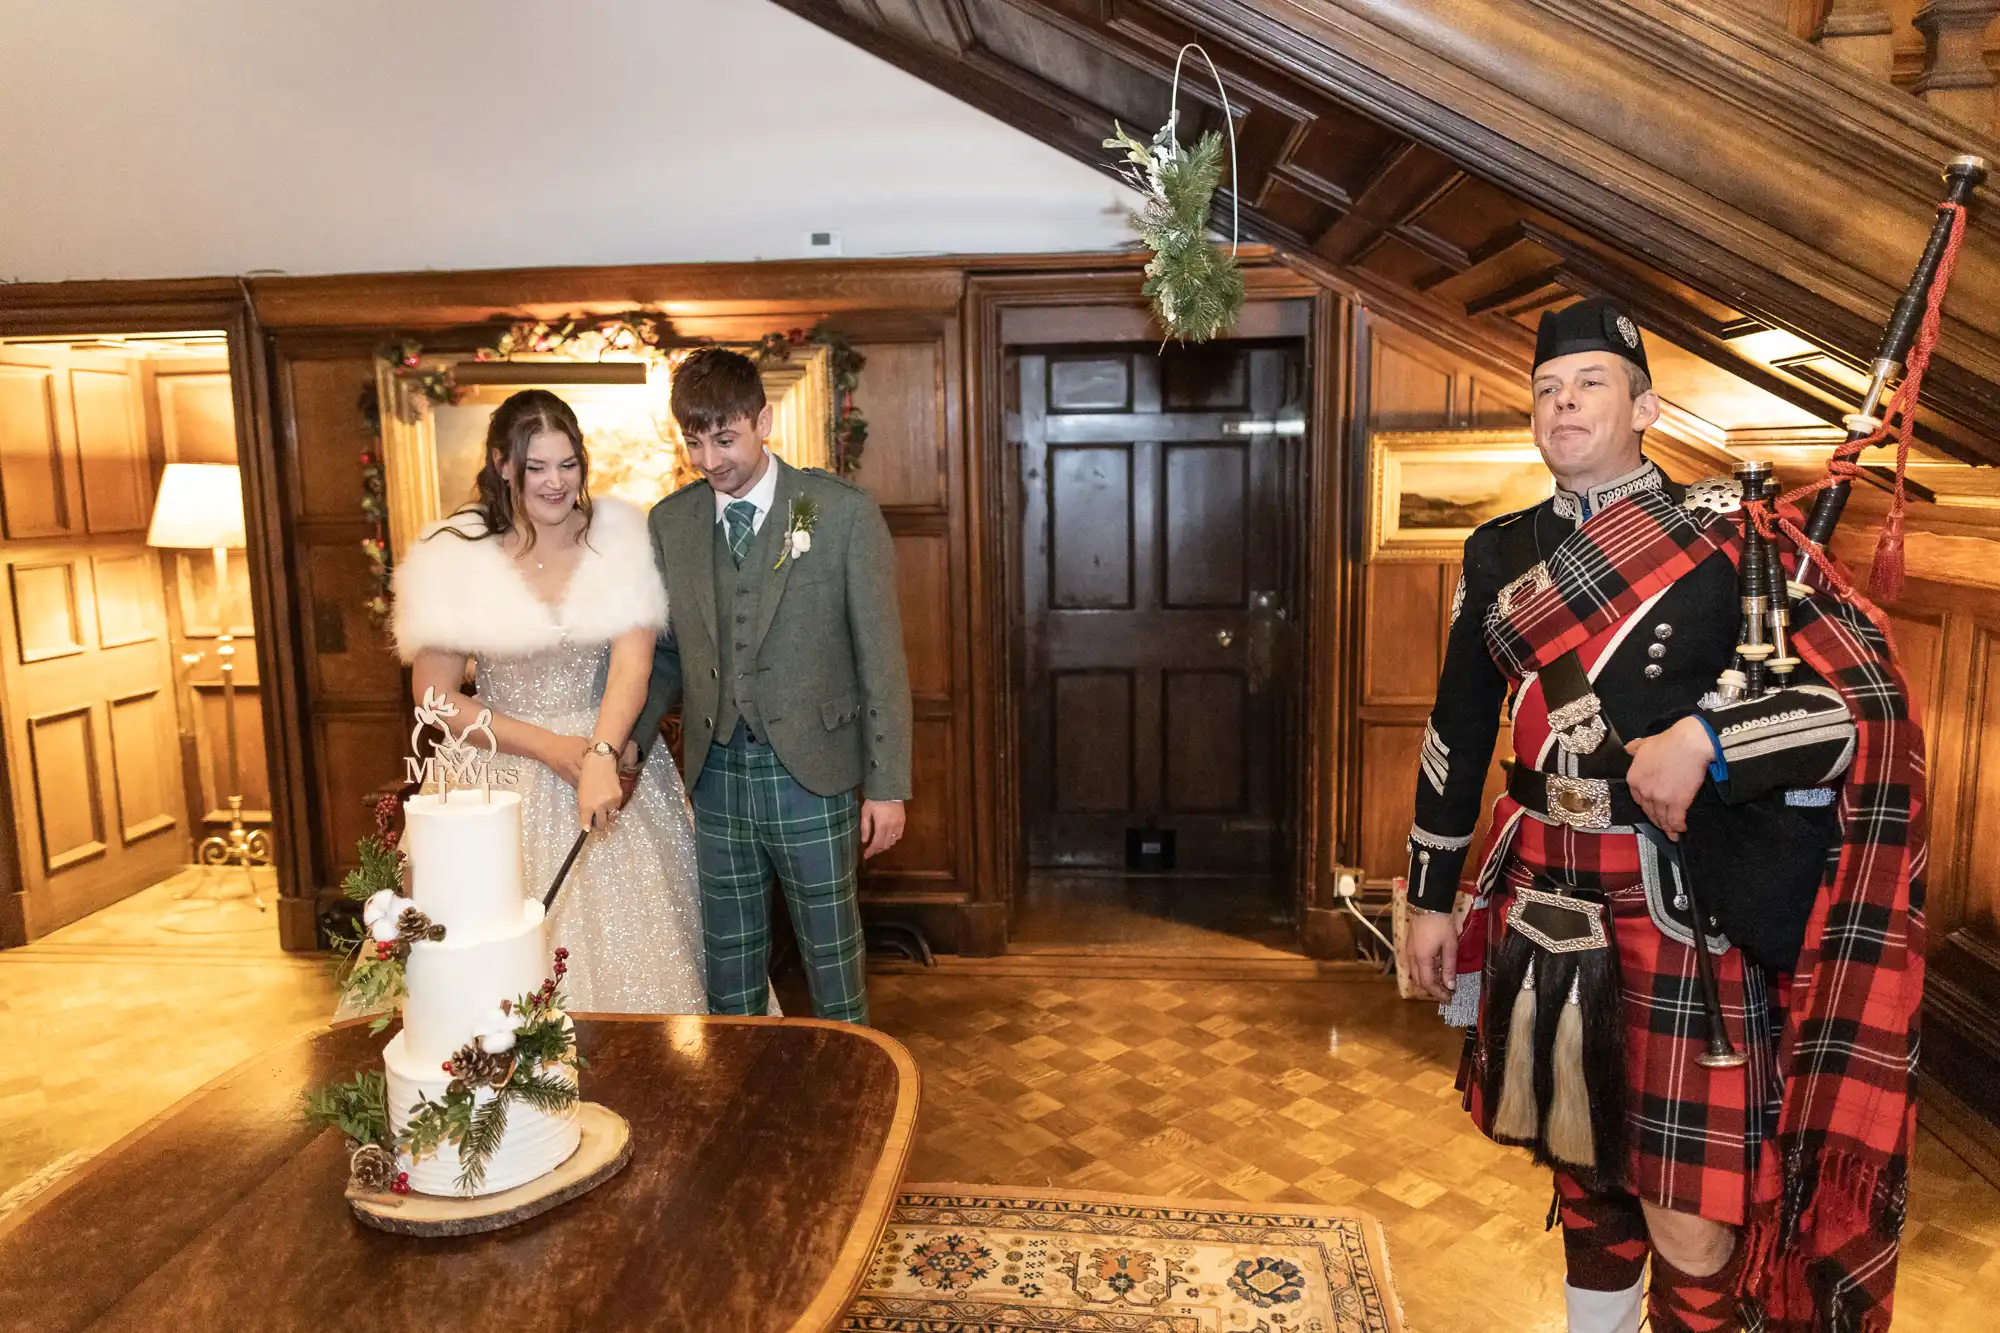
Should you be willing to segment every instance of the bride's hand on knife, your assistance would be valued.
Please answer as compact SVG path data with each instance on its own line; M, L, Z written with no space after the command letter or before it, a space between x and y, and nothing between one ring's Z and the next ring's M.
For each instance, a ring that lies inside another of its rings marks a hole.
M612 826L625 799L615 756L587 753L583 758L577 789L580 828L604 831Z

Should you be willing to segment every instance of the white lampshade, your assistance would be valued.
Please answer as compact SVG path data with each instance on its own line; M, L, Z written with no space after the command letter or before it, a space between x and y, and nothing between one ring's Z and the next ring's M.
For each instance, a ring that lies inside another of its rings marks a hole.
M162 476L146 544L158 547L199 549L222 548L242 549L245 545L245 527L239 469L236 465L170 463Z

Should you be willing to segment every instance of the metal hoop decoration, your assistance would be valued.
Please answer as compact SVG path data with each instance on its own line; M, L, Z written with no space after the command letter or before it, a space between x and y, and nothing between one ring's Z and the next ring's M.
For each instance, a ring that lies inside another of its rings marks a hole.
M1240 242L1240 196L1237 165L1237 148L1233 117L1226 90L1217 68L1208 54L1198 43L1189 42L1183 45L1177 55L1172 81L1169 124L1178 127L1178 94L1182 64L1188 51L1196 51L1208 66L1215 81L1221 100L1230 152L1232 212L1232 257L1236 256ZM1175 146L1178 153L1178 140L1176 136Z

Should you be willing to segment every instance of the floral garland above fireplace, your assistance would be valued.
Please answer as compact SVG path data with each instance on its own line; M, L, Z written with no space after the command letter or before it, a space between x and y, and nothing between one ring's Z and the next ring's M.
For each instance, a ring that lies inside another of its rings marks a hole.
M854 400L866 358L844 334L823 324L770 333L748 344L678 337L669 319L642 311L613 316L569 319L557 325L543 321L518 321L500 332L493 343L473 350L474 362L505 362L520 357L551 357L586 362L637 359L666 372L694 347L709 345L735 346L763 366L788 361L798 350L825 347L833 391L829 436L834 470L844 476L856 470L867 439L869 424ZM370 570L369 616L379 628L388 626L393 569L380 391L373 382L362 390L357 404L370 440L361 455L362 512L372 532L360 542ZM451 367L425 367L422 344L406 337L377 350L392 375L433 404L457 404L462 394Z

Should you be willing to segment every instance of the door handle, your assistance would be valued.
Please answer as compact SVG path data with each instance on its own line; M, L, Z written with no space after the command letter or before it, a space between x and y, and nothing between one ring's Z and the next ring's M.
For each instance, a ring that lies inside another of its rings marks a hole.
M1220 647L1226 649L1233 645L1235 637L1231 630L1225 628L1216 630L1214 636L1215 640Z

